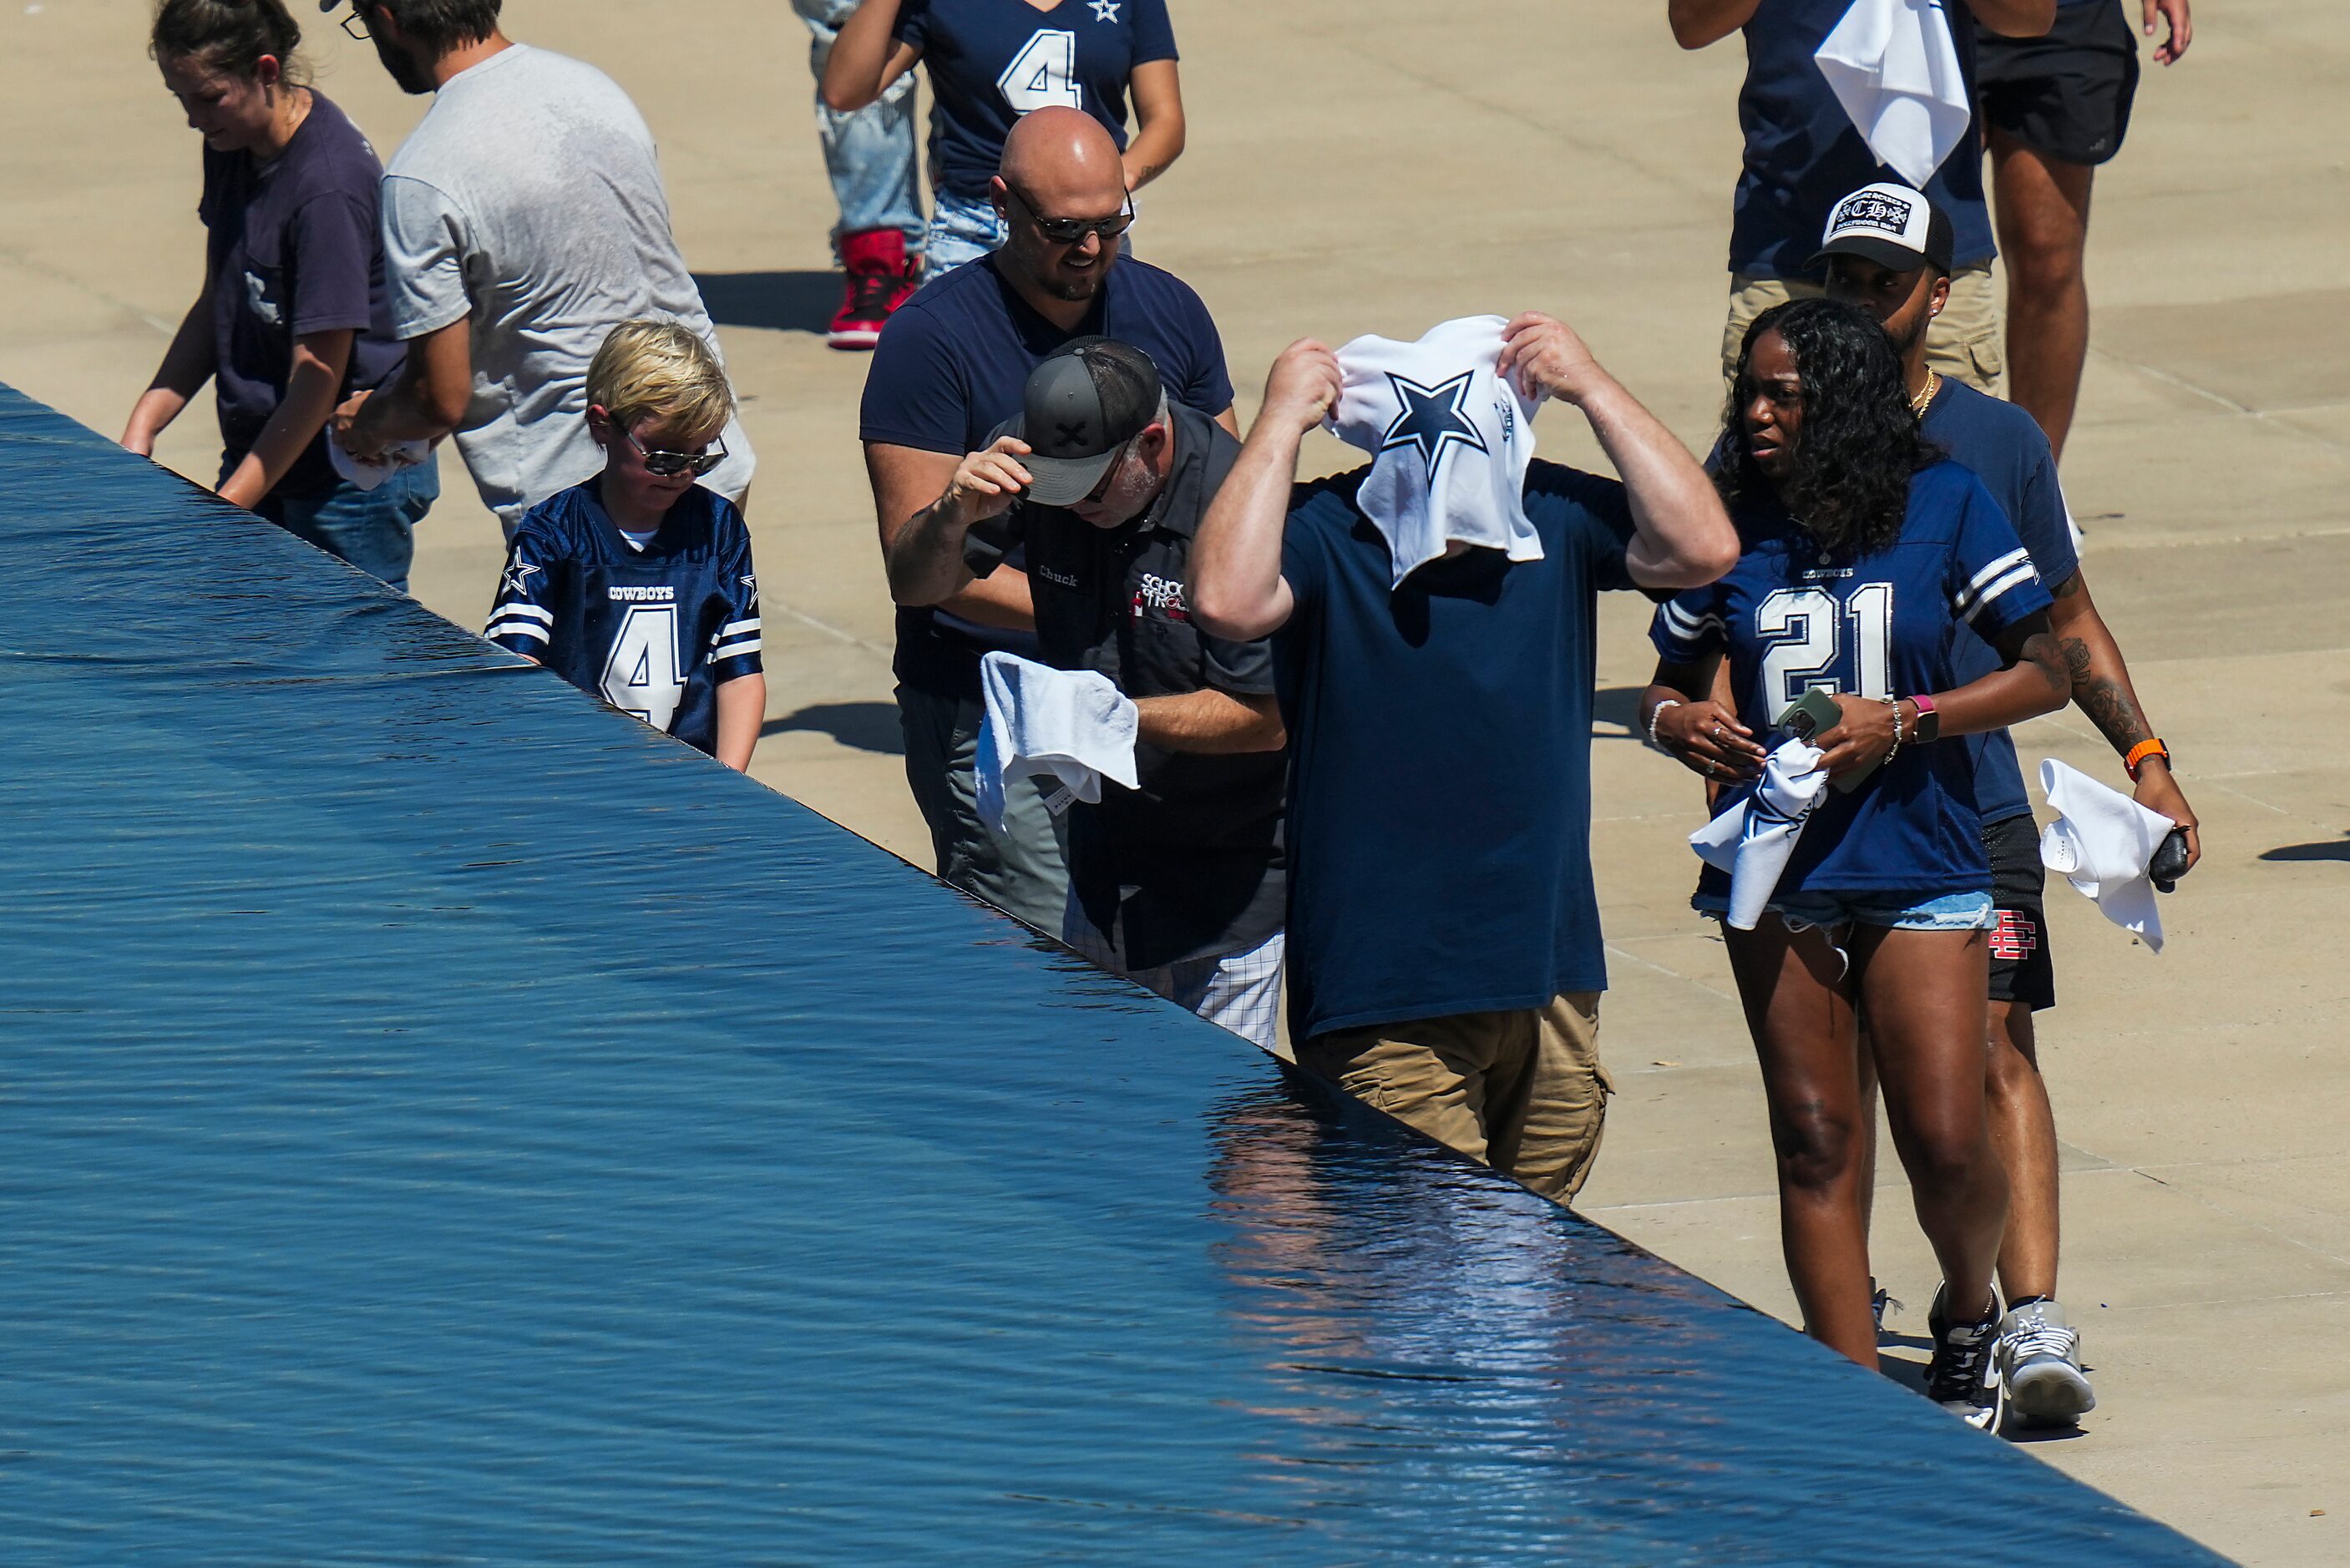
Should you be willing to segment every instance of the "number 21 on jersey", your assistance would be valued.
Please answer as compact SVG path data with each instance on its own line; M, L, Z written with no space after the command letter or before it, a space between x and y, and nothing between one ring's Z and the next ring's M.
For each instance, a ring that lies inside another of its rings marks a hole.
M1081 90L1075 83L1076 33L1065 30L1040 29L1033 34L995 81L1000 92L1017 114L1024 115L1049 107L1082 108Z
M1762 667L1762 692L1773 718L1814 687L1835 691L1839 684L1832 673L1841 659L1843 637L1849 631L1856 675L1856 695L1880 700L1891 696L1890 651L1894 589L1889 583L1875 582L1855 587L1840 607L1835 597L1818 587L1779 588L1766 597L1755 609L1756 631L1766 646Z
M601 680L601 695L614 707L639 718L666 733L684 692L677 640L678 613L674 605L632 605L612 643Z

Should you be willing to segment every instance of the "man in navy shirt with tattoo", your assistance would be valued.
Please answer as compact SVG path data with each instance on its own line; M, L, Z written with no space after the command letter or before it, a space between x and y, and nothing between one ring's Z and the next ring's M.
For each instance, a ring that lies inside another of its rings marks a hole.
M2074 548L2049 441L2024 410L1940 376L1928 362L1926 335L1950 291L1950 224L1918 191L1885 182L1851 192L1831 210L1819 259L1825 263L1828 293L1880 320L1902 354L1925 437L1978 474L2012 521L2054 599L2049 617L2071 676L2073 699L2124 759L2137 784L2136 799L2185 828L2191 856L2199 856L2196 818L2137 701L2121 651L2093 602ZM2057 1148L2050 1101L2037 1064L2033 1013L2055 1003L2035 826L2012 739L2004 730L1968 739L1999 917L1991 940L1990 1104L1995 1146L2008 1172L2012 1198L1999 1272L2008 1305L1998 1352L2011 1407L2027 1419L2068 1424L2095 1403L2078 1360L2078 1338L2054 1301L2059 1241ZM1981 639L1962 629L1956 656L1963 674L1981 674L1997 657Z
M1129 213L1118 146L1093 118L1076 109L1051 108L1026 116L1011 130L993 191L1007 217L1008 239L993 254L933 279L895 313L882 335L864 389L860 426L885 557L908 521L940 500L963 455L987 447L997 427L1021 411L1024 380L1035 365L1078 337L1108 336L1145 352L1172 400L1232 428L1232 389L1218 333L1200 296L1170 274L1117 253ZM1003 836L993 836L977 814L972 769L981 716L979 659L996 647L1035 657L1034 609L1027 577L1017 558L933 607L899 609L895 667L910 784L932 835L939 876L1047 932L1061 930L1067 878L1053 821L1035 788L1012 792Z

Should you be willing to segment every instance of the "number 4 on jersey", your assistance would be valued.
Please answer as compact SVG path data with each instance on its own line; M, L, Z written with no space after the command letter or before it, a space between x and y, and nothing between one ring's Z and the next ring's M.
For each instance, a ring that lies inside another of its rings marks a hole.
M631 607L612 645L601 680L601 693L608 703L667 732L684 692L676 636L677 610L673 605Z
M1024 115L1047 107L1082 108L1081 91L1075 83L1076 33L1070 31L1041 29L1034 33L995 81L1000 92L1017 114Z

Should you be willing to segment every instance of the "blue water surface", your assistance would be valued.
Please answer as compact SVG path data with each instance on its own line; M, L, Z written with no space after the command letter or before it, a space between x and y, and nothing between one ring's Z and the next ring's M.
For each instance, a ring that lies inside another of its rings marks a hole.
M1243 1043L1080 962L870 846L4 388L0 396L0 1559L21 1564L1564 1562L1583 1563L2210 1563L2185 1540L1851 1366L1607 1232L1299 1081Z

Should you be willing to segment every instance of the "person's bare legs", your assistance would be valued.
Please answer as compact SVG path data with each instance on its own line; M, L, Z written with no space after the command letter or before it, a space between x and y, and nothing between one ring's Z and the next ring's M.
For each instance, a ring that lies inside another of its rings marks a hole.
M1991 1139L1986 1104L1988 942L1981 931L1904 930L1861 926L1854 930L1853 950L1892 1137L1911 1184L1917 1216L1941 1267L1947 1288L1946 1306L1954 1322L1980 1319L1994 1305L1993 1276L2006 1217L2009 1187Z
M2011 1197L2006 1232L1999 1253L1999 1278L2007 1299L2055 1295L2059 1248L2058 1154L2051 1105L2037 1063L2033 1013L2024 1002L1991 1002L1989 1104L1991 1141L2009 1181Z
M1877 1366L1858 1181L1861 1137L1852 1003L1841 988L1841 961L1822 931L1791 934L1776 917L1766 917L1755 931L1725 930L1725 940L1764 1081L1778 1179L1783 1250L1807 1334L1866 1367Z
M2007 276L2006 341L2010 398L2034 416L2060 459L2074 419L2088 340L2089 307L2085 275L2085 252L2094 168L2051 158L1999 130L1988 133L1992 164L1997 242Z

